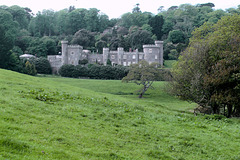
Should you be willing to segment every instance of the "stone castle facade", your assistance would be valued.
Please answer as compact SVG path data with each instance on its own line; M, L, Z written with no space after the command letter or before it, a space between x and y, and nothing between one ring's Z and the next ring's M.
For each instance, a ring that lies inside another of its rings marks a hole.
M99 54L91 53L87 50L83 50L83 47L79 45L68 45L68 41L61 41L62 47L62 55L49 55L48 58L54 73L58 72L59 69L62 65L67 64L77 65L79 64L79 60L87 59L89 63L98 63L106 65L109 58L112 63L112 65L116 65L130 66L131 64L135 64L142 60L145 60L150 63L154 63L155 62L161 65L163 65L163 41L155 41L155 45L143 45L143 52L138 52L138 50L131 52L125 52L122 48L118 48L117 51L110 51L109 48L103 48L103 54Z

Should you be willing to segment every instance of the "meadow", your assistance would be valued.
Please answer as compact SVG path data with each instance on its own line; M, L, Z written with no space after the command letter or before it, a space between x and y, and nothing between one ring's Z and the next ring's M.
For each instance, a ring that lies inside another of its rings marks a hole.
M166 82L154 82L154 90L148 90L142 99L138 99L136 94L139 86L129 83L123 83L120 81L80 79L63 78L55 76L43 76L34 77L0 69L0 159L49 160L68 159L89 159L93 160L106 159L127 159L132 160L139 159L188 160L210 159L225 160L240 160L240 120L236 118L228 119L222 116L214 115L200 115L196 116L191 112L196 106L196 104L180 100L166 93Z

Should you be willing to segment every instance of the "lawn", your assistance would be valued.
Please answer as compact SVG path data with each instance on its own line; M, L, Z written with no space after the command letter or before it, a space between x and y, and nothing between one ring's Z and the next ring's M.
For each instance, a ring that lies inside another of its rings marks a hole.
M240 159L240 132L239 119L226 119L225 117L204 115L195 116L190 112L196 105L180 100L165 93L165 82L156 82L154 85L155 89L147 92L143 99L138 99L136 93L140 86L133 84L127 84L120 81L94 80L84 79L74 79L48 76L34 77L0 69L0 159L22 159L27 160L38 159L42 160L49 159L89 159L93 160L104 159L179 159L183 160L202 159L229 159L236 160Z

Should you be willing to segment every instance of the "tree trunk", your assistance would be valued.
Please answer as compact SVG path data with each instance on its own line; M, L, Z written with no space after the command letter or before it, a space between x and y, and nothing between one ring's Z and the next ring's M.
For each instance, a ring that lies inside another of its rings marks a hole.
M142 98L147 89L147 88L144 84L144 87L142 91L139 96L139 98Z
M232 114L232 105L229 105L227 106L228 112L227 118L230 118Z

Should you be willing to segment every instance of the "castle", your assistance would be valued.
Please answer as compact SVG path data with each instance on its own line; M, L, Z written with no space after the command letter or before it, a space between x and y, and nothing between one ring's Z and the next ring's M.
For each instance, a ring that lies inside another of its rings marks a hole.
M98 63L106 65L108 59L111 61L112 65L116 65L130 66L131 64L135 64L142 60L146 60L147 62L151 63L155 62L161 65L163 65L163 41L155 41L155 45L143 45L143 52L138 52L138 50L136 50L132 52L125 52L122 48L118 48L117 51L110 51L109 48L103 48L103 54L97 54L91 53L87 50L83 50L83 47L79 45L68 45L68 41L61 41L62 47L62 55L50 55L49 54L48 59L51 65L53 72L54 73L58 72L59 69L62 65L67 64L77 65L79 64L79 60L87 59L89 63Z

